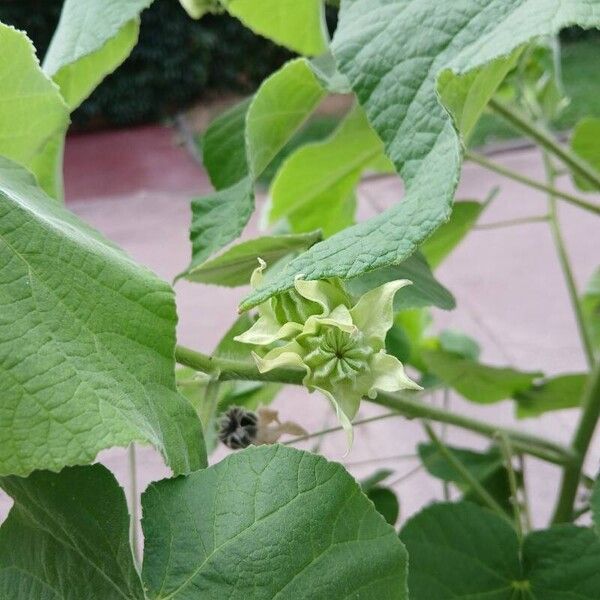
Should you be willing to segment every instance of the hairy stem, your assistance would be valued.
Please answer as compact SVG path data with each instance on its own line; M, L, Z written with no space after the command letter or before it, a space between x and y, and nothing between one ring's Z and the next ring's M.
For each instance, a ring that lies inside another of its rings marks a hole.
M513 107L508 107L493 98L488 105L490 109L509 123L516 129L532 139L536 142L544 149L556 157L561 161L575 174L586 180L600 191L600 173L585 161L556 141L552 135L542 127L532 121Z
M466 157L470 160L490 170L506 177L512 179L530 187L553 195L579 207L594 213L600 216L600 206L572 194L563 191L533 179L498 163L490 160L484 156L468 150Z
M408 418L421 418L448 424L477 433L492 440L498 433L506 432L515 451L533 455L543 460L557 464L565 464L575 459L571 451L552 441L530 434L480 421L436 407L418 400L420 393L408 392L394 394L379 392L375 399L365 398L370 402L389 408ZM178 346L175 354L177 362L212 375L220 380L248 380L276 382L286 384L301 384L304 374L301 370L276 369L267 373L260 373L254 364L208 356L201 353Z
M562 478L560 492L553 518L553 523L569 522L573 520L574 514L574 505L582 474L583 465L600 416L600 361L598 361L589 376L584 393L582 406L583 410L572 441L572 448L576 456L576 461L565 467Z

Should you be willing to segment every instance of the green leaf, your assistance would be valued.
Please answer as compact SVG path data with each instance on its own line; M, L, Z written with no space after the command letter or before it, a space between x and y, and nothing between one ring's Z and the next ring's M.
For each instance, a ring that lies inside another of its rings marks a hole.
M365 492L367 496L373 503L377 512L383 516L387 523L393 526L395 525L399 517L400 511L400 505L397 496L391 489L377 486L374 486Z
M326 140L301 147L286 160L277 174L270 191L272 202L269 218L271 223L286 217L295 232L311 230L317 222L327 237L353 222L354 214L340 220L340 210L345 207L364 170L383 157L383 144L367 122L364 112L360 107L356 107L346 117L335 132Z
M143 577L150 598L202 599L260 600L326 598L332 600L347 598L360 593L360 598L378 600L406 600L406 554L394 531L375 510L358 485L339 464L330 463L321 457L279 445L250 448L231 455L217 465L182 478L152 484L142 497L145 546Z
M596 269L588 284L585 293L581 299L581 306L587 330L589 334L594 349L596 353L600 352L600 267Z
M394 296L394 311L433 306L447 310L453 309L456 305L453 295L435 279L424 257L418 251L401 264L397 266L393 266L366 273L358 277L346 280L346 287L351 294L357 297L389 281L404 279L409 279L413 283Z
M587 379L586 374L568 374L551 378L535 384L529 389L519 392L514 396L517 403L517 418L535 417L550 411L579 407Z
M453 330L444 330L439 335L439 344L441 349L447 352L458 355L462 357L476 361L480 354L480 346L473 338L459 331Z
M65 0L60 20L45 57L43 65L44 71L55 80L72 111L85 99L104 77L115 69L123 62L137 42L140 12L151 4L153 0L129 0L125 3L120 0Z
M251 274L258 265L258 258L262 259L269 265L273 265L278 261L287 256L305 250L321 239L322 235L320 231L305 234L266 236L239 243L218 256L208 260L188 270L184 278L190 281L233 287L249 284Z
M192 221L190 229L190 238L192 245L192 259L186 273L190 272L201 266L207 258L238 237L242 232L254 209L254 193L252 180L248 177L231 187L216 192L212 194L192 201ZM178 276L183 277L185 273Z
M519 393L530 389L536 379L540 378L543 374L539 372L523 372L510 368L491 367L451 353L439 350L423 352L423 358L429 370L446 384L454 389L470 401L485 404L489 404L513 397Z
M44 600L114 599L141 600L145 598L140 579L135 567L129 542L129 516L124 494L112 474L105 467L98 465L68 468L58 474L42 471L35 472L26 479L14 476L0 478L0 485L14 499L14 505L0 530L0 597L8 599L26 598Z
M0 89L0 154L34 170L45 190L55 198L58 194L57 173L56 162L58 154L55 139L62 139L69 123L69 111L57 88L44 74L40 68L33 46L24 33L0 23L0 54L6 58L0 64L0 80L4 81ZM50 163L54 162L54 166L47 167L39 158L46 148L50 148Z
M305 59L297 59L287 63L278 71L265 80L249 104L242 103L221 117L209 132L203 146L204 157L211 179L219 191L213 194L193 201L190 237L192 244L192 259L188 271L200 265L211 255L239 236L254 210L254 182L308 117L326 93L319 83ZM246 153L245 160L240 150L244 146ZM240 181L234 181L238 176L244 176Z
M497 447L493 447L485 452L478 452L468 449L448 446L452 453L471 474L508 513L513 509L510 500L511 492L508 473L504 465L503 456ZM481 503L479 496L472 491L461 475L440 451L435 444L423 444L418 444L418 452L424 466L431 475L447 482L455 483L464 493L464 499L477 503Z
M328 38L324 15L323 0L261 0L220 0L230 13L255 32L264 36L301 54L310 55L317 55L326 51L328 43Z
M594 168L600 172L600 119L591 117L587 117L578 122L573 132L571 140L571 148L573 152L582 158ZM573 181L580 190L587 191L593 191L597 189L588 180L574 175Z
M206 464L200 425L188 403L175 392L174 355L176 316L173 289L146 269L137 265L120 250L45 195L26 171L5 159L0 159L0 338L0 388L3 394L0 427L0 474L26 475L36 469L60 470L63 466L91 462L100 450L114 446L125 446L134 441L155 445L176 474L198 468Z
M513 600L518 597L534 600L596 600L600 586L600 541L591 530L570 525L562 525L529 534L523 543L521 560L519 543L516 533L507 521L485 509L469 503L437 504L427 508L407 522L400 535L410 555L409 587L411 600L448 600L460 597L472 600Z
M292 135L304 122L327 93L316 77L309 64L305 59L297 59L289 62L263 82L250 104L246 118L246 149L250 171L256 180Z
M248 98L237 104L212 121L202 138L202 151L203 163L209 175L212 184L218 190L224 189L235 184L248 175L248 167L246 158L245 137L245 130L246 116L252 99Z
M448 222L441 225L419 248L427 260L432 269L436 269L450 253L455 249L470 230L477 220L483 208L482 204L472 201L462 201L454 203L452 213Z
M462 160L461 144L450 114L438 101L438 76L449 69L464 79L453 91L452 112L468 111L463 120L471 127L514 59L513 51L532 38L555 33L565 26L576 24L587 28L600 26L600 14L590 10L589 0L575 0L565 3L554 0L497 0L463 3L450 2L440 5L439 0L348 0L342 3L332 49L340 70L349 80L372 126L384 143L386 152L405 182L406 193L402 202L378 216L340 232L318 244L293 261L279 277L266 283L242 302L242 309L247 309L292 286L296 275L302 272L308 280L335 277L347 278L404 261L439 226L449 218ZM469 72L497 60L496 66L480 72L481 76L473 79ZM479 86L476 94L466 83Z

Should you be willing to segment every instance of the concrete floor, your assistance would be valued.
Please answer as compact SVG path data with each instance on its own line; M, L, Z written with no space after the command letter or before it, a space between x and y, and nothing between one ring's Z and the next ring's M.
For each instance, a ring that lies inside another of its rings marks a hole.
M475 230L438 271L439 279L456 295L458 307L452 312L435 311L434 331L449 326L466 332L481 342L485 363L517 366L525 370L541 370L549 374L583 371L585 364L548 226L542 223L490 230ZM177 142L172 131L159 128L146 129L71 138L66 149L66 194L71 210L168 281L186 266L190 251L187 235L190 198L211 190L206 176ZM423 435L419 424L398 417L363 426L356 430L354 447L347 457L342 434L332 434L323 439L319 450L330 459L343 462L356 477L363 477L382 467L394 469L395 489L402 503L402 520L441 494L441 484L419 469L412 455ZM209 353L235 317L237 304L247 290L210 287L180 281L176 286L179 317L178 336L181 343ZM469 164L465 165L457 198L482 200L496 184L502 189L480 221L486 223L545 213L545 196ZM582 289L600 260L600 227L590 214L562 203L559 212L578 284ZM325 399L296 389L286 389L274 404L284 418L296 420L311 432L335 423ZM543 525L554 502L558 470L536 460L527 459L529 490L535 525ZM365 181L359 189L359 218L365 218L401 199L401 182L389 178ZM536 420L515 423L519 427L567 443L577 416L575 411L561 411ZM452 408L500 424L514 424L510 401L482 408L453 397ZM160 457L151 448L138 448L139 488L144 489L148 482L168 475ZM527 150L496 156L500 163L538 178L543 178L541 161L535 151ZM102 453L100 459L115 472L122 484L128 486L127 450L113 449ZM449 428L448 437L454 444L483 448L486 440ZM600 458L600 433L589 456L588 472L597 472ZM259 233L255 217L243 237L252 237ZM377 407L364 405L361 417L383 412ZM219 461L226 452L219 448L210 461ZM9 505L5 498L0 507L4 513ZM259 198L257 215L265 201ZM569 181L559 183L569 190Z

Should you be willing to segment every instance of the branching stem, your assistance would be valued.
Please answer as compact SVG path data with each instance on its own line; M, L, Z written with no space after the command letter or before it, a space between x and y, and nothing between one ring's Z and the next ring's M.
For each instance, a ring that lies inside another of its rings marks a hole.
M490 170L506 177L512 179L530 187L553 195L558 198L560 198L595 214L600 216L600 206L589 201L569 193L547 185L522 174L491 160L484 156L471 151L466 152L466 158Z
M426 419L451 425L477 433L492 440L500 432L505 432L515 451L530 454L546 461L557 464L566 464L574 460L574 454L568 449L550 440L527 433L495 425L436 407L419 400L419 393L407 392L393 394L380 391L375 399L365 398L370 402L386 407L408 418ZM250 363L211 357L178 345L176 352L176 361L193 369L207 373L221 380L244 380L267 381L299 385L302 381L304 374L301 370L276 369L267 373L259 373L256 367Z

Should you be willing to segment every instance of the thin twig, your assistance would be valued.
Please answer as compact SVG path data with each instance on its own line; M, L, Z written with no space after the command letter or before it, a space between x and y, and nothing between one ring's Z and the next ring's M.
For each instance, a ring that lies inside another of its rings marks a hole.
M515 171L489 159L484 156L471 151L466 152L466 158L490 170L506 177L512 179L530 187L553 195L591 212L597 215L600 214L600 205L592 203L582 198L547 185Z
M482 502L499 515L506 519L508 518L505 512L495 499L489 493L464 465L451 449L444 445L428 422L424 422L423 424L428 436L437 448L440 453L450 464L457 472L463 481L469 488L472 492L478 496Z
M283 442L284 445L290 445L296 443L323 436L332 433L338 432L343 430L343 426L335 426L312 433L296 437L290 440ZM358 426L382 420L394 417L402 416L397 413L386 413L384 414L360 420L353 422L353 426Z

